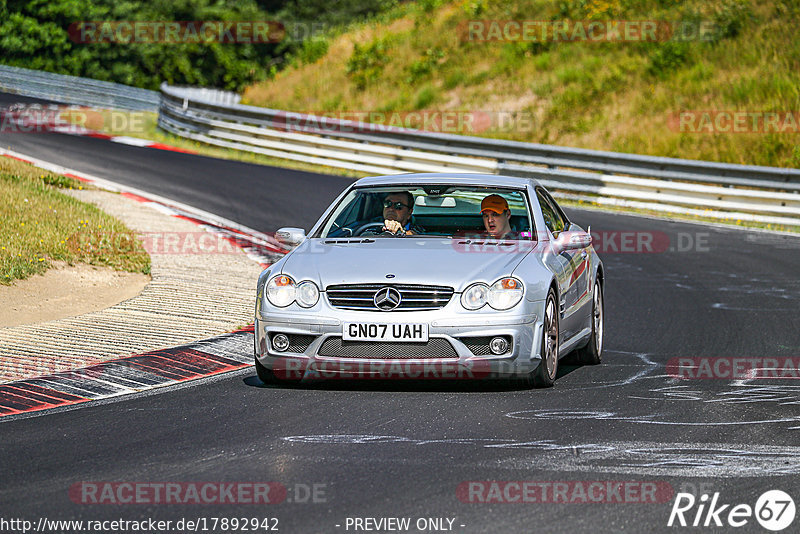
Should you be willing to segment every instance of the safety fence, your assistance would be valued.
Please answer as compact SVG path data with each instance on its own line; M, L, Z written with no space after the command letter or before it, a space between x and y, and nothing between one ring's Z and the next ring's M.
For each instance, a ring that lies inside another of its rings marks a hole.
M162 84L160 93L106 82L0 65L0 90L72 104L97 107L158 111L158 125L166 131L209 144L289 160L374 174L392 174L414 172L475 172L527 177L536 179L559 197L617 206L722 219L733 219L800 226L800 169L729 164L582 149L411 129L242 105L237 94L213 89L178 87Z
M724 219L734 219L800 226L800 170L794 169L730 164L590 150L510 141L386 126L236 104L224 104L193 96L165 84L161 88L159 127L175 134L214 145L290 160L369 173L389 174L413 172L481 172L534 178L560 196L603 204Z

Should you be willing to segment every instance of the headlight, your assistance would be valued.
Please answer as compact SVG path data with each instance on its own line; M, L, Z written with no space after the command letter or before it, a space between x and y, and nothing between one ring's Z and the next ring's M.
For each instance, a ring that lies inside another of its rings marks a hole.
M470 286L462 293L461 301L463 308L470 310L476 310L484 306L487 302L489 291L489 287L481 282Z
M296 290L296 286L294 281L291 277L284 275L278 275L271 279L267 285L266 290L266 294L269 302L278 307L285 307L289 305L295 300Z
M507 310L514 306L522 299L523 293L523 286L521 282L514 278L502 278L493 284L489 290L488 295L488 304L493 308L499 310Z
M296 293L296 299L298 304L302 307L309 308L315 305L319 299L319 290L315 283L310 281L304 281L297 286Z

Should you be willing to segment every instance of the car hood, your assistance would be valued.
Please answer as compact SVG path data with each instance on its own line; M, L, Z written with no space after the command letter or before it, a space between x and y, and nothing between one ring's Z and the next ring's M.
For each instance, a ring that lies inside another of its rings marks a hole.
M455 239L418 238L377 238L358 241L307 239L285 258L281 267L283 273L294 277L296 281L310 279L318 282L323 289L335 284L380 283L446 285L460 292L473 282L480 281L491 283L503 276L510 275L521 261L536 246L530 242L513 242L471 241Z

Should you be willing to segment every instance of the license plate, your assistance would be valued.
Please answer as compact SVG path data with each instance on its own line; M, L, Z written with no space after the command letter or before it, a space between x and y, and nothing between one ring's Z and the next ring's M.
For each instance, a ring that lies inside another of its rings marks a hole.
M428 342L428 324L424 323L405 323L401 324L391 323L345 323L343 327L343 340L348 341L390 341L413 342Z

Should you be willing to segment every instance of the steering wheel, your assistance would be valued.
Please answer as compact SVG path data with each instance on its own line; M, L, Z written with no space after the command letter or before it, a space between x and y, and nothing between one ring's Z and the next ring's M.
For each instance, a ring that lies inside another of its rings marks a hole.
M393 235L392 233L385 230L382 230L384 226L384 222L369 222L357 228L353 231L353 236L358 236L362 235L367 232L371 233L375 235L383 233L387 233ZM378 231L375 229L382 229Z

